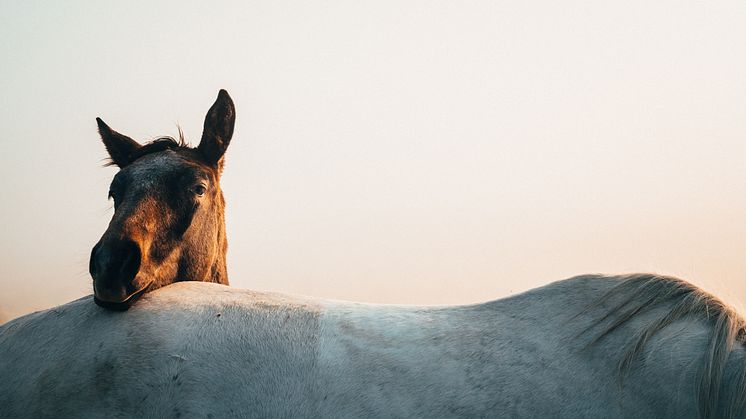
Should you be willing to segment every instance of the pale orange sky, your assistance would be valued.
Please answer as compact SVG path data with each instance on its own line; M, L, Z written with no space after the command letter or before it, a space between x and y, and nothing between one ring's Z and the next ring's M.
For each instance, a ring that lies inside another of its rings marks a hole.
M222 184L228 202L229 274L232 286L369 302L421 304L454 304L490 300L581 273L648 271L681 276L738 305L746 298L746 4L742 1L512 2L490 1L275 1L204 4L134 2L0 3L0 173L4 181L0 251L0 315L8 318L66 302L91 292L87 257L113 212L105 194L115 169L101 167L106 154L96 132L95 116L100 116L115 129L140 140L176 133L177 122L193 142L198 140L204 115L220 87L228 90L236 103L238 119Z

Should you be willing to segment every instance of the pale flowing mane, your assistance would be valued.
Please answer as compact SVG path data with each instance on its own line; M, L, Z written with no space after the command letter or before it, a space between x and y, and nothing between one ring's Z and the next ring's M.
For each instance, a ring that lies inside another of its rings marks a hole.
M618 365L620 376L625 377L635 360L642 352L650 338L672 323L685 318L700 321L711 326L708 346L698 373L699 412L701 417L734 417L743 407L746 400L746 365L740 365L735 384L723 413L716 410L728 357L736 345L743 345L746 340L746 321L731 307L714 296L687 282L677 278L647 274L636 274L619 277L622 281L583 312L587 312L604 304L610 304L612 308L604 315L595 320L583 333L603 325L600 331L596 331L589 346L596 343L642 313L665 305L671 308L639 330L625 348Z

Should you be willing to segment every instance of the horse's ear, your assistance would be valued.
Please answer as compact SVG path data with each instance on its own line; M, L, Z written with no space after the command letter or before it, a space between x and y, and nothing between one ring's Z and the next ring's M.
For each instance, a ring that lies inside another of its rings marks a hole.
M113 163L119 167L123 168L132 162L134 152L141 147L136 141L111 129L102 119L96 117L100 135Z
M207 163L217 168L222 168L223 156L231 140L235 122L235 108L233 102L227 92L221 89L215 102L209 110L204 121L204 129L200 143L197 148Z

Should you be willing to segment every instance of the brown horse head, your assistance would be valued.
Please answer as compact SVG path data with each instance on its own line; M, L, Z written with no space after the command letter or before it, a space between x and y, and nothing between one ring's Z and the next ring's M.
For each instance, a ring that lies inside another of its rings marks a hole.
M107 229L91 253L89 268L93 280L94 300L99 306L125 311L141 294L178 281L201 281L228 284L226 269L226 255L227 245L224 220L224 200L219 183L225 152L231 140L235 119L235 106L226 90L220 90L217 99L207 114L200 144L195 149L168 137L143 145L111 129L101 119L97 119L100 134L113 164L120 168L110 186L109 197L113 199L115 212Z

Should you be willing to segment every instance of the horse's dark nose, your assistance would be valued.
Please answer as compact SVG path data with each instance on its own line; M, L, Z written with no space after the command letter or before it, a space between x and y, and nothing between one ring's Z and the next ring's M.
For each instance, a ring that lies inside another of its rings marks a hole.
M89 264L89 270L94 282L94 291L96 299L105 302L117 303L125 301L136 292L139 291L133 281L139 270L141 262L141 254L139 246L135 242L128 240L106 240L102 240L93 247Z

